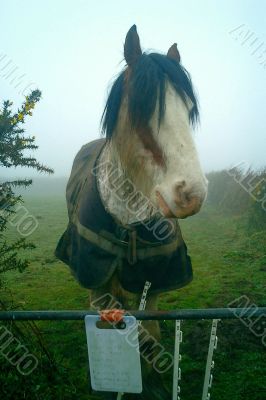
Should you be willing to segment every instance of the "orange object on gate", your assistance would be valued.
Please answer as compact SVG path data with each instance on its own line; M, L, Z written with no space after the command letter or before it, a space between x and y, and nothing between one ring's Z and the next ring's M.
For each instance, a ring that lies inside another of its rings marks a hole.
M111 310L102 310L100 311L100 315L101 321L114 322L118 322L122 321L125 313L125 310L115 309Z

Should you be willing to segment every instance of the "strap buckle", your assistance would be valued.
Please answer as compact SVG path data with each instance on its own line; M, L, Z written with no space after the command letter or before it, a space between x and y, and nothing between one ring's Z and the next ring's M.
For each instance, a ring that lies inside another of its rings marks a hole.
M134 265L137 261L137 246L136 242L137 236L136 230L130 230L128 233L129 237L128 242L128 250L127 259L130 265Z

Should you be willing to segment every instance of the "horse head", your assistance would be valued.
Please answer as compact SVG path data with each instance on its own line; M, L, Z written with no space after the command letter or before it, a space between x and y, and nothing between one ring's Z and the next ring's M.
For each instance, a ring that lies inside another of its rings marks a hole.
M192 135L192 128L197 122L199 117L198 104L189 74L182 65L180 56L176 43L171 46L166 55L142 52L139 38L135 24L127 33L124 46L125 68L115 81L109 94L103 116L103 129L109 143L109 157L134 184L137 190L143 193L162 214L167 217L184 218L199 212L207 193L207 181L202 171Z

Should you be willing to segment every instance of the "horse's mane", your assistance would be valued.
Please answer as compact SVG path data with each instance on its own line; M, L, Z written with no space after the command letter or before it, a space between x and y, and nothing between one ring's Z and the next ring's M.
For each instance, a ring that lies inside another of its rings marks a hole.
M157 53L143 54L139 59L131 71L129 80L127 84L128 98L128 109L130 121L133 128L141 126L147 126L155 110L158 95L159 97L159 109L158 118L160 123L164 115L165 109L165 95L166 89L165 84L168 79L184 102L187 102L186 96L192 101L193 107L189 113L189 117L192 124L196 123L199 117L198 104L193 88L190 76L184 67L174 60L166 56ZM124 70L115 81L110 91L104 110L102 117L102 132L106 135L107 139L111 138L116 125L125 87L125 78L126 70Z

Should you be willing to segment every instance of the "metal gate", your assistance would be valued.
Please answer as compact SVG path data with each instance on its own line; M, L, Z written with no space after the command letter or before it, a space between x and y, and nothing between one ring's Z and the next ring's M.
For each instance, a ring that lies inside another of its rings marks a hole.
M154 311L142 310L125 312L125 315L135 316L137 320L141 321L148 320L175 320L175 339L174 360L173 383L172 400L179 400L181 373L179 363L181 359L180 352L180 344L182 341L182 336L181 325L183 320L212 320L208 352L205 371L204 385L203 386L202 400L210 400L210 389L212 385L212 373L214 366L213 355L217 345L217 333L218 321L226 319L249 319L253 321L253 325L256 321L261 323L261 335L266 342L266 307L247 308L224 308L202 309L187 309L172 311ZM86 315L99 315L98 311L85 310L80 311L8 311L0 312L0 320L5 321L41 321L78 320L84 320ZM121 399L123 394L119 393L117 398Z

